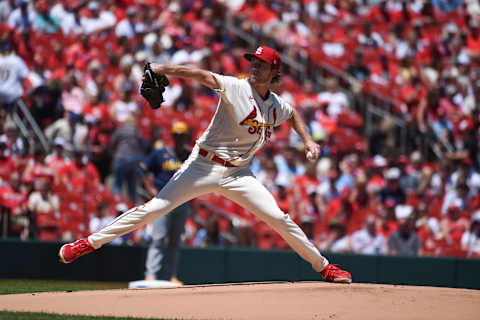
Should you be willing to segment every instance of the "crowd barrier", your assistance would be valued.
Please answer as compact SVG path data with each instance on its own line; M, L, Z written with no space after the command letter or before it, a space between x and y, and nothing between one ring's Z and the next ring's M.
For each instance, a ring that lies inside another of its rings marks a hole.
M0 240L0 278L45 279L99 281L131 281L143 279L146 246L118 246L106 245L99 250L81 258L73 263L66 265L59 262L57 252L61 244L57 243L32 241L23 242L15 239ZM312 269L310 265L292 251L263 251L254 249L232 248L182 248L181 252L179 277L186 284L199 284L268 281L294 281L321 280L321 276ZM346 254L328 254L324 255L333 263L339 264L352 273L354 282L405 285L420 285L480 289L480 278L478 274L480 267L480 259L435 258L419 257L373 256Z

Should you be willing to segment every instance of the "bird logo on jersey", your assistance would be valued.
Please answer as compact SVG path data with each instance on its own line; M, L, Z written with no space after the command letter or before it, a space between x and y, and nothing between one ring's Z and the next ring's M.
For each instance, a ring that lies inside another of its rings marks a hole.
M253 104L253 108L252 112L239 124L249 126L248 131L251 134L256 134L261 135L264 129L265 131L265 135L268 140L271 136L271 129L276 121L276 111L277 110L273 109L273 123L266 123L259 121L256 119L258 114L262 114L259 112L257 112L257 106Z

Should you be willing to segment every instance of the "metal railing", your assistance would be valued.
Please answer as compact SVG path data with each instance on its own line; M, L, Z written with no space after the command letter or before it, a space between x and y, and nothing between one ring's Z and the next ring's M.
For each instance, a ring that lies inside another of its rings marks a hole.
M33 117L28 108L22 100L18 99L15 104L14 109L12 113L12 118L15 123L19 129L22 136L27 140L29 144L30 152L33 152L33 149L37 142L39 142L41 147L46 154L50 151L50 146L47 139L43 133L40 127L36 121Z

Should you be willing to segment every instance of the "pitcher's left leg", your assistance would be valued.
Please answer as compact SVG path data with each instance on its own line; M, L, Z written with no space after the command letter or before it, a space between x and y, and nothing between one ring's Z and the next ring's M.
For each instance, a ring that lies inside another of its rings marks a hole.
M273 229L281 235L290 246L294 250L304 259L310 263L316 272L321 272L329 263L327 259L321 255L314 245L310 242L304 233L296 223L291 219L289 215L280 210L273 196L253 175L247 174L236 178L223 184L220 193L243 207L253 213L263 221L270 225Z

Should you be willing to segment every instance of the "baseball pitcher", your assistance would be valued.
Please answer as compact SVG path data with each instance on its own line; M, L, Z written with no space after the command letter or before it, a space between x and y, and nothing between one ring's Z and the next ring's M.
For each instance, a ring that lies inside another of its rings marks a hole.
M303 140L306 157L313 162L319 157L320 147L314 142L298 112L290 105L270 90L272 84L280 79L281 56L274 50L266 46L260 46L252 53L247 53L243 56L250 61L247 79L240 79L186 66L153 64L146 66L145 84L148 94L143 96L148 100L152 99L155 108L163 100L162 93L167 82L158 77L170 76L194 80L216 91L220 98L216 111L208 127L198 140L190 156L167 184L154 198L142 205L132 208L120 216L110 225L86 238L60 247L59 255L62 262L69 263L120 236L136 229L166 214L183 203L206 193L215 192L224 196L244 207L269 225L284 238L291 248L312 265L313 269L321 273L326 281L345 283L351 283L351 274L329 263L307 238L299 226L294 223L289 215L280 210L273 196L255 177L248 167L254 155L271 137L273 128L287 121Z

